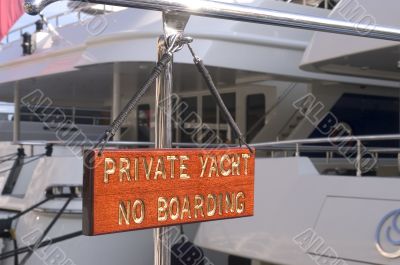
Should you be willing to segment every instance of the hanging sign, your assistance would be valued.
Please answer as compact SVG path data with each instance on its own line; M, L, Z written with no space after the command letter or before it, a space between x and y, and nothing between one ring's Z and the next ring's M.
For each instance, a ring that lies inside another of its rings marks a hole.
M97 150L85 151L85 160L83 195L83 234L88 235L96 235L189 223L241 217L252 216L254 207L254 164L255 153L242 148L208 150L204 149L161 149L105 150L100 157Z

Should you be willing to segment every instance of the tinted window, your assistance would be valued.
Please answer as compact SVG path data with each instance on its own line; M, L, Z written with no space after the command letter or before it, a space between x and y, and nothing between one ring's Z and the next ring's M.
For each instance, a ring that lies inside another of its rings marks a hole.
M387 134L397 134L399 131L399 99L391 97L370 96L354 94L344 94L338 101L331 110L331 111L337 118L339 122L348 124L351 129L351 134L355 136L364 135ZM365 145L374 146L392 146L392 147L397 145L397 141L385 141L381 142L366 142ZM312 138L321 137L327 137L327 135L322 135L318 130L314 130L310 137Z
M226 106L234 119L236 118L236 97L235 93L225 93L227 94L222 94L221 96ZM221 122L226 123L226 121L221 111L220 112Z
M208 95L209 96L203 96L202 103L202 121L205 123L210 123L215 124L217 119L216 116L217 106L212 96Z
M150 117L151 119L150 112L150 105L146 104L145 104L138 106L137 115L137 121L138 137L138 141L141 141L146 142L150 141Z

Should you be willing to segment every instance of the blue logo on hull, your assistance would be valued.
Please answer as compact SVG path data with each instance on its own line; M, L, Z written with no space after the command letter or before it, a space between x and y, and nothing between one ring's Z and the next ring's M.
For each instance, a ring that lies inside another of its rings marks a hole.
M394 259L400 257L400 229L399 225L400 209L392 211L385 215L378 225L375 236L375 241L376 247L380 254L385 257ZM393 251L386 250L382 243L382 238L385 238L388 244L384 244L386 245L390 244L393 248L397 248L397 250Z

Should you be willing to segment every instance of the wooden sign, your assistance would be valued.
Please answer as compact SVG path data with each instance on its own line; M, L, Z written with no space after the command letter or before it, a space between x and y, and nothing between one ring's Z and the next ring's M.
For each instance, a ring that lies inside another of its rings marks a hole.
M253 216L254 200L254 163L255 153L251 153L248 149L236 148L215 150L199 149L162 149L106 150L100 157L97 150L85 151L85 161L83 195L83 234L88 235L96 235L188 223L249 216Z

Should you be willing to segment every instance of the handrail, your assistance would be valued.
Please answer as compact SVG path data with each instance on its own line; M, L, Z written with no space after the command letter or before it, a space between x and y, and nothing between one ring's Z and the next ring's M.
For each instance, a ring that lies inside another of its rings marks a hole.
M261 143L251 144L251 146L256 148L259 147L271 146L288 145L294 145L311 144L326 143L349 142L355 142L359 141L363 142L374 141L400 140L400 134L392 134L388 135L378 135L356 136L337 137L317 138L306 139L294 140L290 140L274 142Z
M392 134L388 135L377 135L357 136L317 138L293 140L279 141L249 144L250 146L255 148L272 147L276 147L289 148L297 145L310 144L316 144L344 142L359 142L379 141L400 140L400 134ZM92 143L86 142L77 142L75 143L59 141L18 141L13 144L20 145L31 145L35 146L40 145L40 146L50 144L61 146L69 146L67 145L76 146L86 147L92 145ZM112 141L106 145L110 147L125 146L153 146L154 142L126 141ZM220 147L232 147L238 145L230 144L208 144L184 143L180 143L174 142L173 146L187 147L191 147L206 146L211 148ZM336 150L334 148L330 149L330 146L313 146L316 147L321 147L326 148L332 150ZM374 147L372 148L381 148L378 150L383 150L386 148ZM397 150L399 149L389 148L392 150ZM312 146L303 147L303 148L312 147Z
M85 2L136 8L166 12L182 12L194 15L239 21L302 29L319 31L364 37L388 40L396 41L400 41L400 29L375 25L363 24L305 15L291 13L228 3L208 0L112 0L88 0ZM42 11L46 6L60 0L25 0L25 9L27 13L35 15ZM80 2L83 0L73 0Z
M379 154L390 155L389 159L394 159L400 164L400 148L368 147L363 147L362 142L377 141L400 140L400 134L393 134L389 135L380 135L356 136L325 138L305 139L251 144L249 145L257 150L270 152L271 156L274 157L275 152L282 152L286 156L290 153L297 157L302 153L325 153L327 161L334 158L333 154L336 153L344 157L349 161L353 161L358 176L362 176L365 172L362 165L363 158L363 154L368 153L372 159L371 167L375 167L378 160ZM89 142L77 143L78 144L53 141L22 141L14 143L22 146L27 145L43 145L48 144L70 146L77 148L82 148L82 153L85 147L93 148L93 143ZM154 146L154 142L125 142L117 141L115 142L109 142L105 147L122 147L143 146L145 147ZM204 145L192 143L172 143L174 147L188 148L186 147L210 148L233 147L238 145L208 144ZM319 145L313 146L301 146L304 144L322 144L330 142L331 146L323 146ZM345 143L344 146L338 146L334 144L338 142ZM354 146L345 145L350 142L357 142ZM396 159L393 155L397 155ZM345 151L343 154L343 148Z
M111 119L109 115L99 116L100 115L96 115L98 116L82 115L76 113L80 111L97 112L109 112L108 110L98 109L88 109L78 108L70 107L72 108L65 107L61 107L63 108L59 108L64 112L64 117L71 120L74 124L76 120L81 119L90 120L93 122L90 124L96 125L97 122L101 121L108 122L109 124L110 119ZM46 118L50 110L46 110L48 111L45 113L41 113L28 111L22 112L20 114L22 121L28 121L24 119L22 118L37 118L40 120L30 120L33 122L38 122L42 119ZM0 118L1 116L9 117L7 118L9 119L4 119L10 121L11 117L15 114L12 112L8 112L4 111L6 112L0 112ZM70 110L71 114L66 114L65 112ZM57 108L54 108L53 111ZM0 121L2 120L1 117Z

